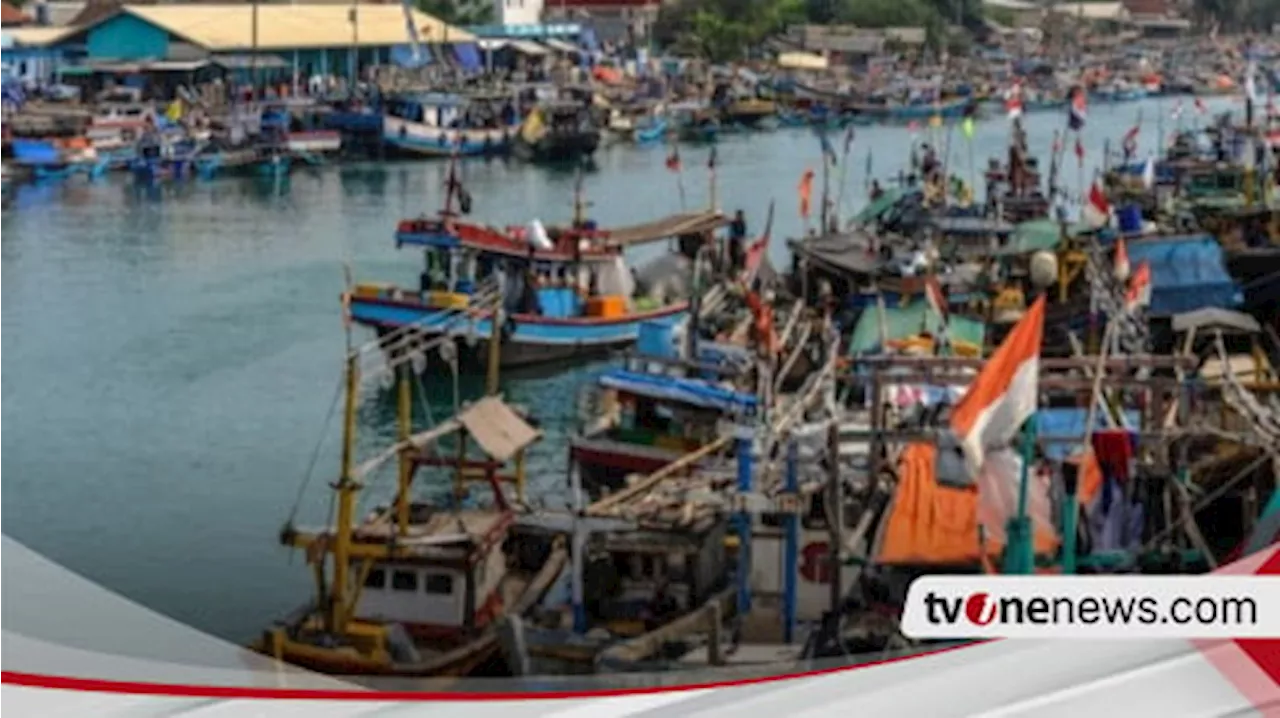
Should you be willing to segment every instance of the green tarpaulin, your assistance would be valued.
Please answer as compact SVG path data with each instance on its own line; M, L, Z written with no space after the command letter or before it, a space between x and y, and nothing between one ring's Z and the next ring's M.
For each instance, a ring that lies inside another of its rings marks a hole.
M885 336L890 340L904 339L926 333L937 336L941 326L941 318L924 299L920 298L905 307L886 308L884 313L885 323ZM852 356L875 352L880 348L881 332L879 325L880 312L872 306L865 309L860 316L851 337L849 351ZM979 321L954 315L950 318L948 329L950 338L954 341L965 342L981 347L984 341L985 325Z

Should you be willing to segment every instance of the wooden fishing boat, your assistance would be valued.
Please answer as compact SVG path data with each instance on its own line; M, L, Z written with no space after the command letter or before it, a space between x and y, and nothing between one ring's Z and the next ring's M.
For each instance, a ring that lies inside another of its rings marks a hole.
M679 139L686 142L713 142L718 136L721 129L721 123L715 110L705 103L691 102L681 102L671 105L668 112Z
M407 328L429 337L455 337L463 366L482 366L493 344L506 368L584 358L633 344L645 322L677 322L689 309L686 299L640 296L623 254L629 248L679 236L701 239L728 225L728 219L714 211L680 214L646 224L616 229L601 229L583 217L580 197L572 227L546 229L536 221L528 227L499 228L468 221L454 207L469 212L470 199L451 169L445 207L437 217L403 220L396 229L396 244L424 249L427 263L416 289L362 283L352 294L354 320L383 334Z
M306 155L313 156L337 153L342 149L342 135L336 130L323 127L317 113L317 109L314 103L278 102L263 105L261 123L264 130L273 131L290 153L296 156Z
M517 497L523 499L524 451L541 437L523 417L493 394L466 407L458 415L419 433L411 433L411 353L400 354L389 370L397 373L399 442L360 465L353 463L359 351L348 355L342 463L339 481L334 486L338 511L334 526L307 530L288 523L279 536L284 545L303 549L318 578L316 600L268 628L251 648L291 664L328 674L418 677L470 675L478 671L501 674L498 628L504 616L519 616L533 608L566 565L566 551L554 541L534 549L511 538L516 514L502 484L515 482ZM392 460L398 460L397 490L393 504L377 508L359 522L354 515L356 497L365 479ZM436 507L410 499L415 471L424 466L455 466L453 503ZM462 508L468 480L487 484L494 498L491 508ZM453 437L458 448L445 459L437 449L444 438ZM515 476L501 476L497 471L514 459ZM467 446L479 447L484 458L468 459Z
M580 102L567 100L540 102L531 109L513 139L513 153L524 161L539 163L554 163L578 161L593 156L601 143L601 132L596 123L590 108Z
M10 144L14 164L31 173L36 180L62 180L82 174L92 179L102 176L110 167L110 160L99 156L97 152L84 137L63 140L49 140L13 139Z
M387 103L382 126L383 143L394 152L427 157L478 156L503 154L511 149L515 127L490 105L472 102L457 94L429 93L424 95L395 97Z

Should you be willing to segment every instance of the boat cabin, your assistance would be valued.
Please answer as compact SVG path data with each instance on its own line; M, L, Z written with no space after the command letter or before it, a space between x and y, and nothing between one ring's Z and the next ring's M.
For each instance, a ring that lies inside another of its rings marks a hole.
M656 471L718 439L724 432L724 423L740 413L755 412L758 397L707 380L666 375L628 368L608 371L597 380L607 418L592 430L570 440L570 456L581 473L584 489L593 497L625 487L629 473L646 474Z

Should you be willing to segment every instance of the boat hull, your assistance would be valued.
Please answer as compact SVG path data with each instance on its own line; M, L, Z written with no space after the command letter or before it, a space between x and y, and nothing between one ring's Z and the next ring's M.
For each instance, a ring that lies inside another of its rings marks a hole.
M421 157L480 156L504 154L510 150L513 132L510 128L494 129L451 129L436 127L386 116L383 122L383 141L386 147L397 153Z
M331 153L340 151L342 146L341 133L331 130L312 130L314 131L290 132L286 138L286 146L291 152L300 153Z
M641 325L650 321L679 321L687 312L687 305L682 303L653 311L632 314L616 318L571 318L565 319L519 314L512 316L502 334L499 363L505 368L516 368L590 358L631 345L637 340ZM459 367L469 371L483 371L488 361L488 344L493 329L488 316L463 317L455 310L435 309L416 303L387 299L354 297L350 303L353 321L383 333L409 326L417 327L426 338L450 334L459 342Z
M549 134L534 142L530 142L518 137L513 144L514 154L521 159L531 162L567 162L590 157L594 155L601 142L601 135L597 130L558 134Z

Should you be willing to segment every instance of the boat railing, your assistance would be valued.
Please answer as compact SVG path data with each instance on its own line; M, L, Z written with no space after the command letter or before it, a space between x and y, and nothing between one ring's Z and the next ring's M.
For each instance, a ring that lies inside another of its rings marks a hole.
M490 280L478 286L467 306L445 308L442 312L430 314L400 326L361 347L357 352L363 354L379 350L390 358L387 369L393 369L416 355L420 356L453 339L458 332L455 328L458 324L486 314L492 316L503 304L503 291L496 280ZM438 336L424 344L417 332L428 327L438 331Z

